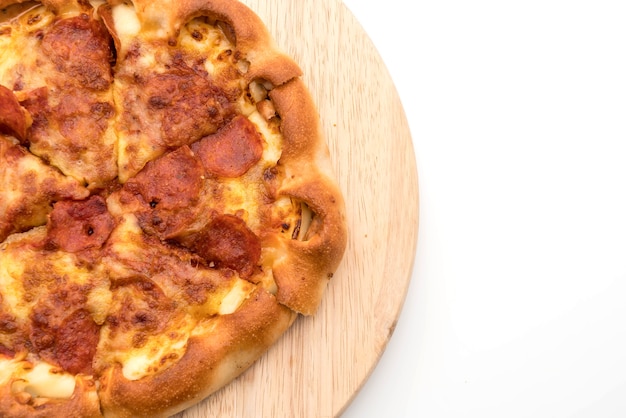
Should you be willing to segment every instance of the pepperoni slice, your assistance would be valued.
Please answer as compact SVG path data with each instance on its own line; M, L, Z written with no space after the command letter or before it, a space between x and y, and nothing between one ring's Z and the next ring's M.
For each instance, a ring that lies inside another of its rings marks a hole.
M44 37L42 41L42 49L55 65L58 71L67 75L66 81L70 81L81 87L97 91L102 91L108 89L113 80L111 64L113 57L111 46L111 38L105 26L102 22L90 18L85 14L76 17L59 20Z
M63 201L56 203L49 217L47 236L47 245L73 253L92 248L100 248L108 238L115 225L112 215L108 212L105 200L99 196L92 196L86 201Z
M93 372L92 367L92 362L95 355L99 337L99 327L93 320L87 311L83 309L78 309L66 318L56 332L56 343L54 352L59 365L65 370L74 374L81 373L90 374Z
M172 147L185 145L208 134L214 133L232 117L234 110L227 92L210 81L200 73L180 62L175 61L172 68L164 73L154 75L147 79L142 89L144 104L149 112L160 120L161 124L163 146Z
M44 359L52 364L58 365L68 372L75 374L79 373L92 374L92 362L95 355L99 337L100 326L96 324L85 307L86 298L83 287L74 284L65 287L59 288L49 295L39 298L30 315L30 331L29 338L31 347Z
M232 215L219 215L195 238L191 248L199 255L219 268L228 268L236 271L244 278L248 278L253 274L261 253L261 246L258 237L250 230L242 219Z
M11 358L15 356L15 352L12 350L8 348L1 343L0 344L0 355Z
M26 110L21 106L12 91L0 84L0 133L2 133L14 136L19 140L23 142L26 140L27 132L31 122L30 117Z
M121 191L120 201L124 204L137 204L136 214L142 229L163 239L168 239L175 236L194 219L193 213L197 208L199 197L201 193L203 168L188 146L184 146L154 161L149 162L141 172L125 184Z
M46 360L61 367L68 372L75 374L79 373L92 374L92 361L95 355L99 334L99 327L85 309L77 309L64 318L61 323L56 322L58 317L65 313L60 310L35 312L31 322L31 339L34 349Z
M263 141L254 124L247 118L243 116L237 116L225 127L214 134L205 137L192 145L192 150L199 156L205 169L211 174L221 177L238 177L244 174L261 158L263 150Z
M47 127L51 113L48 103L49 92L47 87L39 87L28 92L26 98L20 103L30 114L32 118L32 130L35 131L43 129Z

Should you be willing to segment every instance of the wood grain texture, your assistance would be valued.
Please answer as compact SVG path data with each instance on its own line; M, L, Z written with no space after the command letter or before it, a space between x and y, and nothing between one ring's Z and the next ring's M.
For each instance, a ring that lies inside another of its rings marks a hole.
M292 56L304 70L303 78L317 103L336 174L345 197L349 231L348 248L342 264L331 281L319 310L313 317L301 317L273 348L238 379L195 407L176 416L180 418L270 417L327 418L339 416L361 387L377 363L394 329L408 288L416 247L418 220L418 182L411 137L402 106L392 81L374 46L349 10L338 0L242 0L265 21L280 48Z

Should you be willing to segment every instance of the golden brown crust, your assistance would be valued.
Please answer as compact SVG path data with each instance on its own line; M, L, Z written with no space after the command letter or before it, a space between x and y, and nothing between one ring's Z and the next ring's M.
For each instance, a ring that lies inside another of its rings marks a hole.
M245 76L248 81L260 78L270 81L273 85L279 85L302 74L298 65L289 57L276 49L275 45L264 24L255 13L246 6L238 1L228 0L183 0L173 3L168 0L133 0L143 27L158 26L168 28L168 36L172 39L176 39L181 28L185 23L196 17L203 16L217 22L231 41L251 64ZM170 10L170 14L166 16L162 15L164 9Z
M211 333L190 337L185 355L175 364L161 373L133 381L124 378L120 366L115 366L103 373L99 395L106 416L117 417L148 417L169 416L196 403L243 372L280 337L295 319L295 314L276 302L274 297L262 289L257 289L235 313L209 319ZM154 396L156 387L159 391L159 397Z
M174 15L176 30L179 30L181 24L197 16L208 16L220 22L224 22L226 26L222 26L226 34L231 33L233 38L231 40L246 58L250 62L250 66L245 76L248 82L258 78L270 81L274 85L279 85L301 75L301 71L299 67L292 59L276 49L275 45L264 24L254 12L238 1L224 0L184 0L177 3L179 8Z
M278 298L280 302L303 314L312 314L318 306L327 282L332 276L341 259L347 243L347 233L343 197L333 178L329 165L328 151L322 136L316 109L308 92L300 79L296 79L272 90L270 94L278 113L282 117L281 128L284 139L284 146L281 161L287 168L284 182L277 192L278 196L289 196L306 203L314 213L307 240L289 240L285 242L286 256L273 268L278 287Z

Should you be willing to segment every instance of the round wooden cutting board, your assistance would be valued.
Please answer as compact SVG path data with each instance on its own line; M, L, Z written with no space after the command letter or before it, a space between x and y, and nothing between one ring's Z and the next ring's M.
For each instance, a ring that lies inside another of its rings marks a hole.
M418 224L418 187L415 157L407 121L394 85L373 44L351 13L340 0L244 0L266 23L280 48L296 59L304 71L303 78L317 103L336 174L345 197L350 237L343 262L331 281L319 310L313 317L300 317L275 346L239 378L195 407L177 415L186 418L213 417L272 418L279 417L314 418L337 417L348 405L375 367L393 331L406 295L415 255Z

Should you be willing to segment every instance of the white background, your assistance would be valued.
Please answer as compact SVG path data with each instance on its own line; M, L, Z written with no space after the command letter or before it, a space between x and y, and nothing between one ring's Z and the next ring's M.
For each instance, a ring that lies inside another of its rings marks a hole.
M415 269L397 329L372 375L342 418L399 417L626 417L626 1L491 0L380 1L344 0L373 40L387 66L399 92L412 131L420 183L420 226Z

